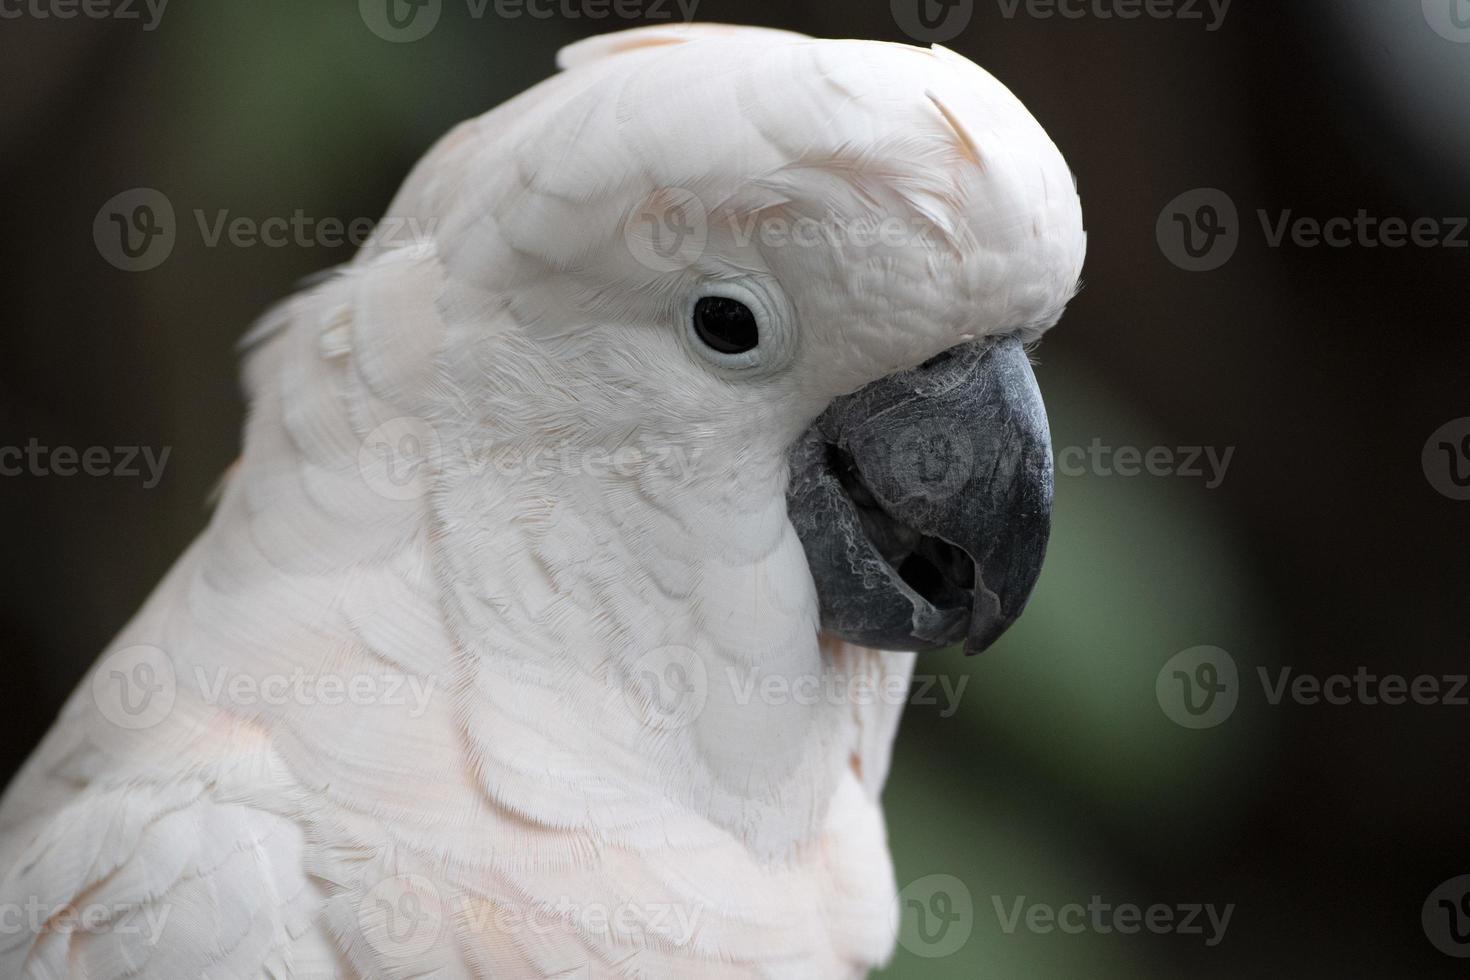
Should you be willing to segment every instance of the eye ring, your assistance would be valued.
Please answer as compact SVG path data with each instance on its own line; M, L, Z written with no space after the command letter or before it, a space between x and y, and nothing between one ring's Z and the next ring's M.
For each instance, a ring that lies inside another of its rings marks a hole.
M681 307L682 331L691 350L716 368L744 373L756 370L763 374L787 362L795 348L794 315L780 288L773 282L754 276L728 280L707 281L691 291Z

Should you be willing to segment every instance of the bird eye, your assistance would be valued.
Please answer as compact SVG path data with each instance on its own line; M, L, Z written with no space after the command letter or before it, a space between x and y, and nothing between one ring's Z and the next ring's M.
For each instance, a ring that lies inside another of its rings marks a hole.
M722 296L705 296L698 300L692 313L694 330L698 338L711 349L722 354L740 354L753 350L760 342L759 328L756 317L750 308L738 300Z

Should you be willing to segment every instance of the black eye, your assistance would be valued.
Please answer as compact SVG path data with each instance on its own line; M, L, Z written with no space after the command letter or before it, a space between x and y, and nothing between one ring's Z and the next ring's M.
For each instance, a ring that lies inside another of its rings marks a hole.
M707 296L698 300L693 310L693 325L700 340L717 352L724 354L740 354L754 349L759 343L759 330L755 315L746 305L737 300L719 296Z

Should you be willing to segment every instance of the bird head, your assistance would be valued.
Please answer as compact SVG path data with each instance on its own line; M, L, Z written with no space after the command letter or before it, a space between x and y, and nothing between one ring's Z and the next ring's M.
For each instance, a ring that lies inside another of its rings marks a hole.
M1026 348L1057 320L1077 287L1086 243L1074 180L1059 150L1015 96L979 66L945 49L706 27L641 29L590 39L562 52L564 73L449 135L418 168L389 213L432 217L444 279L436 302L447 332L444 363L461 419L502 442L549 438L583 449L683 445L697 472L644 477L640 491L673 499L692 526L741 528L786 519L800 536L825 631L864 646L922 651L963 640L973 653L990 644L1019 614L1038 576L1049 529L1052 471L1048 426Z

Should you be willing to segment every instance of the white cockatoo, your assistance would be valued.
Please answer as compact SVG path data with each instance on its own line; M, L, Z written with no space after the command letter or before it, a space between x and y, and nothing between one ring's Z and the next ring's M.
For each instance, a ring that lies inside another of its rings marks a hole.
M271 311L247 339L248 427L212 520L89 674L4 796L0 824L0 975L6 978L463 977L855 977L886 961L895 945L896 891L879 799L914 653L959 641L983 649L1018 615L1039 571L1051 501L1050 437L1024 347L1055 322L1077 287L1085 241L1074 180L1057 148L1013 94L976 65L948 50L708 25L615 32L564 49L558 75L452 132L415 168L371 243L349 264Z

